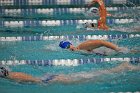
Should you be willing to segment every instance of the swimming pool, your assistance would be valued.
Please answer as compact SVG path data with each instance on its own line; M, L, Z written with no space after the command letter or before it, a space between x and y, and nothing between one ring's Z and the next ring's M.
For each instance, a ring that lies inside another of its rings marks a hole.
M140 30L139 25L140 27L139 0L133 0L135 1L130 0L125 4L126 0L122 1L109 0L105 1L107 5L107 10L116 16L106 18L108 25L112 28L108 31L92 30L87 30L82 28L78 29L76 26L84 22L92 22L97 23L98 16L88 18L84 13L88 9L84 4L90 2L87 0L66 0L66 3L62 0L7 0L7 2L1 1L0 6L1 4L0 14L1 12L0 21L0 64L8 66L12 71L23 72L30 74L36 77L42 77L45 73L60 74L67 74L81 72L97 71L109 69L115 67L126 61L140 62L140 52L134 53L125 53L127 54L117 53L111 54L107 56L103 56L94 54L84 54L76 52L72 52L67 50L63 50L58 47L60 40L67 40L71 41L75 46L82 42L86 40L97 39L106 40L116 44L121 47L126 47L130 49L140 50ZM104 75L104 74L99 77L96 77L91 80L82 83L74 84L69 84L55 83L43 85L39 84L29 83L20 83L2 78L0 80L0 89L2 93L9 93L13 92L15 93L24 92L28 93L32 92L37 93L39 92L44 93L57 93L61 92L74 93L82 93L89 92L87 93L114 92L129 92L127 91L135 92L140 91L140 78L139 80L140 72L138 71L125 71L123 72ZM112 6L109 5L112 4Z

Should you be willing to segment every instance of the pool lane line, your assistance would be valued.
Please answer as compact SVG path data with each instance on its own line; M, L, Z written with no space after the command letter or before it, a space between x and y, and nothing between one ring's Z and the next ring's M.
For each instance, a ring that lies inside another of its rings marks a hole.
M0 41L39 41L54 40L71 40L75 39L80 41L89 40L97 40L95 39L105 40L120 39L125 39L129 38L140 37L140 34L115 34L113 35L72 35L58 36L24 36L10 37L0 37Z
M1 6L7 5L5 6L14 5L21 5L19 6L26 5L42 5L40 6L45 5L85 5L85 6L91 2L91 0L1 0L0 5ZM116 5L121 4L129 4L133 5L130 3L139 4L140 3L139 0L131 0L131 3L130 0L105 0L105 4L107 5L118 4Z
M28 27L32 26L34 27L38 26L36 27L42 26L46 27L47 26L60 26L71 25L75 25L82 24L87 22L92 23L97 23L98 20L97 19L91 20L87 19L89 20L84 19L86 20L31 20L17 21L13 20L15 21L0 21L0 27L17 28L22 29L20 28L25 27L29 26ZM125 24L132 23L136 22L136 20L131 18L129 20L128 18L122 19L116 18L118 19L110 18L108 19L107 20L107 24Z
M126 57L122 58L96 58L80 59L62 59L46 60L6 60L6 61L4 60L0 61L0 64L3 65L28 65L43 66L76 66L92 63L100 63L104 62L117 61L121 61L130 62L130 61L134 63L140 63L140 57L134 58L136 57L127 58L129 57Z
M76 13L74 14L83 13L85 12L89 9L87 8L82 7L80 8L34 8L30 7L25 9L21 8L16 8L12 9L4 8L2 7L0 10L0 12L3 16L3 14L8 15L12 14L13 15L14 14L15 15L19 14L17 15L24 15L39 14L53 14L54 15L60 13L58 14L71 13ZM128 8L128 7L106 7L107 11L111 11L109 12L114 11L112 12L119 11L124 11L125 9L125 12ZM129 10L131 9L135 10L133 9L139 9L139 7L130 7L129 6Z

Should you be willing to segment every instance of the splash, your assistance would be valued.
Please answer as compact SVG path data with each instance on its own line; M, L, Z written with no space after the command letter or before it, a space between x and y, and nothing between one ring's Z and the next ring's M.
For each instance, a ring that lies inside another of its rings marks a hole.
M53 42L55 43L51 44L44 45L44 50L49 51L59 51L61 48L58 47L59 43L57 43Z

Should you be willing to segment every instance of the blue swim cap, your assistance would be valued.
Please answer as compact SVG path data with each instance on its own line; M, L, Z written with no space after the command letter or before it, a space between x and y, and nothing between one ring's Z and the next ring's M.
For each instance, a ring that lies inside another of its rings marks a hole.
M69 45L73 45L68 41L61 41L59 44L60 47L64 49L66 49Z

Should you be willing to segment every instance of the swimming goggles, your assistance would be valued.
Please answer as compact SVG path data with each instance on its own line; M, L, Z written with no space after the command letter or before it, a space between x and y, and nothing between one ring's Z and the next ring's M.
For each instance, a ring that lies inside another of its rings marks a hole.
M67 49L69 49L71 44L68 44L66 48Z

